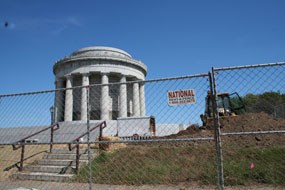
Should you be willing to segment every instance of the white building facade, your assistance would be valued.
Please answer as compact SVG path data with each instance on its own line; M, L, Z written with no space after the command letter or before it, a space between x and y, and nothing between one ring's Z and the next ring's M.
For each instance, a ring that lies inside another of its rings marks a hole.
M53 71L56 79L55 83L56 89L69 88L66 90L57 90L55 98L55 122L70 121L87 121L87 88L75 88L79 86L90 86L89 90L90 116L90 120L116 120L117 118L134 117L138 117L145 116L146 112L145 107L145 97L144 82L147 71L147 66L140 61L133 59L131 55L124 51L113 47L107 47L96 46L79 49L70 55L56 62L53 67Z

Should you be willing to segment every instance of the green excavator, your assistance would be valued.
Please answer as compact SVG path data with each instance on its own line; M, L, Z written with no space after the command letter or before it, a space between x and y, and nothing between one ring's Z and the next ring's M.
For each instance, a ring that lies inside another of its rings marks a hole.
M237 92L231 93L221 93L217 94L217 108L220 118L225 118L239 115L246 112L246 109L244 103L242 99ZM206 106L205 104L205 113L200 115L204 127L209 127L213 126L214 111L213 110L213 95L209 91L205 99Z

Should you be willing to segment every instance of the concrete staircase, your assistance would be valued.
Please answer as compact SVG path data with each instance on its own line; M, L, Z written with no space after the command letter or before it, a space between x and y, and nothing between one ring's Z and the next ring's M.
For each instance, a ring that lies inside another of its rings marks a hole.
M15 179L28 180L51 181L55 181L62 182L70 180L74 176L75 172L76 160L76 150L70 151L67 149L55 149L50 153L45 153L42 159L34 161L33 164L25 166L21 172L16 173L11 176ZM82 167L83 165L87 165L88 161L88 154L87 149L80 149L80 162L79 167ZM91 149L91 154L93 159L98 153L98 150L94 149Z

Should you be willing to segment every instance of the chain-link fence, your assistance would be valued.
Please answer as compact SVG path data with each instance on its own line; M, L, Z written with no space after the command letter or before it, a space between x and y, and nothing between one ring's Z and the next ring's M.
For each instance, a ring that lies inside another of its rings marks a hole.
M223 189L225 185L248 185L260 183L284 187L284 136L285 120L276 116L277 106L282 105L285 96L284 63L228 68L213 68L213 73L146 81L129 81L111 78L103 74L101 78L90 76L68 78L64 81L56 81L58 90L0 96L0 189L15 189L21 187L40 189L167 189L187 188L192 189L214 188Z
M280 117L278 119L276 112L278 106L284 104L285 100L285 63L277 63L275 64L270 64L223 68L214 68L213 73L215 77L216 88L217 94L216 94L219 123L221 127L222 147L223 154L220 156L223 166L222 172L225 185L247 185L260 183L284 186L285 177L284 173L285 169L285 151L284 147L285 143L284 137L285 124L285 120Z
M82 82L74 77L61 83L70 88L64 88L53 91L49 91L1 96L0 112L1 118L1 189L12 189L24 185L30 188L49 189L79 189L98 189L100 184L137 186L144 185L170 185L193 181L198 184L209 184L214 185L216 180L215 165L215 152L213 131L200 128L201 124L200 114L204 112L205 96L210 89L209 73L191 76L143 81L134 81L118 82L110 80L106 82L104 77L99 81L95 78L89 77L90 85L81 87Z

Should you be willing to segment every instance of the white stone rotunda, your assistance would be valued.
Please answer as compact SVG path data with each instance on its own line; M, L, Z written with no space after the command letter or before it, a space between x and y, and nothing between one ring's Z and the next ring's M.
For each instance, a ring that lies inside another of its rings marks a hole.
M90 102L91 106L90 117L91 120L116 120L117 118L136 117L140 117L145 116L145 99L144 84L139 82L146 79L147 66L140 61L133 59L131 55L124 51L116 48L110 47L93 46L79 49L68 56L56 62L53 67L53 71L55 75L56 81L55 80L56 89L66 88L70 88L78 86L86 86L95 84L99 84L90 88ZM76 121L86 121L87 117L86 88L77 88L66 90L66 92L58 91L55 100L55 122ZM111 83L117 83L119 82L123 83L119 85L105 85ZM129 85L125 83L129 81L138 81Z

